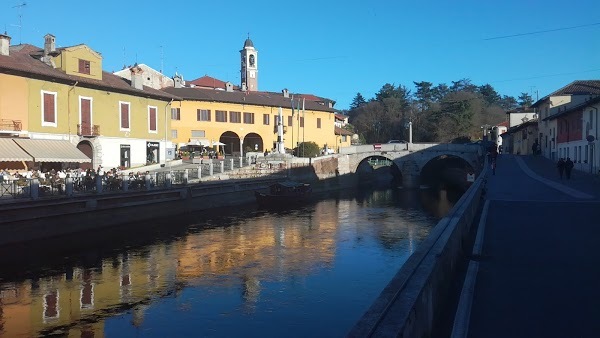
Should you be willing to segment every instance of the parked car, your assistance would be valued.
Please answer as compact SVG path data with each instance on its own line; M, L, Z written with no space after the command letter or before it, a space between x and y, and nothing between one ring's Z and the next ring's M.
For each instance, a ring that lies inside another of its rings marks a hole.
M390 144L395 143L399 143L403 144L408 143L407 141L403 140L390 140L386 143Z

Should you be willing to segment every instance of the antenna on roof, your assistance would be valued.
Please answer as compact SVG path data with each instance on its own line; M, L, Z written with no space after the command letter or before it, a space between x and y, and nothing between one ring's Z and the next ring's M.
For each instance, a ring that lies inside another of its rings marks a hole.
M13 8L17 8L18 10L19 24L17 25L12 25L19 28L19 44L22 44L22 8L26 6L26 4L24 1L23 3L13 6Z

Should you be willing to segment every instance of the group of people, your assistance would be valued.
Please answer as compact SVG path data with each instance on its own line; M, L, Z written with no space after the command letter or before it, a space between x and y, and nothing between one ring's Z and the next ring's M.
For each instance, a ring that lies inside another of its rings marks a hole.
M557 165L558 170L560 179L562 179L564 174L566 177L566 179L570 179L572 170L574 166L574 164L570 157L567 157L566 160L563 158L559 158Z

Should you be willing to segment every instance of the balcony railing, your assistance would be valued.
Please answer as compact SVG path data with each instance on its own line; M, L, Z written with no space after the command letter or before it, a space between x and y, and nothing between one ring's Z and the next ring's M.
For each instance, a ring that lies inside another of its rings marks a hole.
M83 125L79 124L77 125L78 131L78 135L81 136L100 136L100 126L98 125Z
M20 120L0 119L0 131L9 131L18 132L22 130L22 123Z

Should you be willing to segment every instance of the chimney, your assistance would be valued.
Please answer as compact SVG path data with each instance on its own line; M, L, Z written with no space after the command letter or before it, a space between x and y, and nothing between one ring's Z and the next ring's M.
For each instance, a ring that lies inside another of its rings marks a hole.
M137 65L137 63L132 67L130 68L131 74L131 86L137 89L142 90L143 90L143 69Z
M45 42L44 43L44 56L46 56L56 51L55 46L55 36L51 34L46 34L44 37Z
M11 38L8 36L6 32L4 34L0 34L0 55L9 56L9 52L10 42Z
M229 92L233 92L233 84L231 82L227 82L226 85L226 91Z
M289 92L287 88L284 88L282 91L284 98L289 98Z

